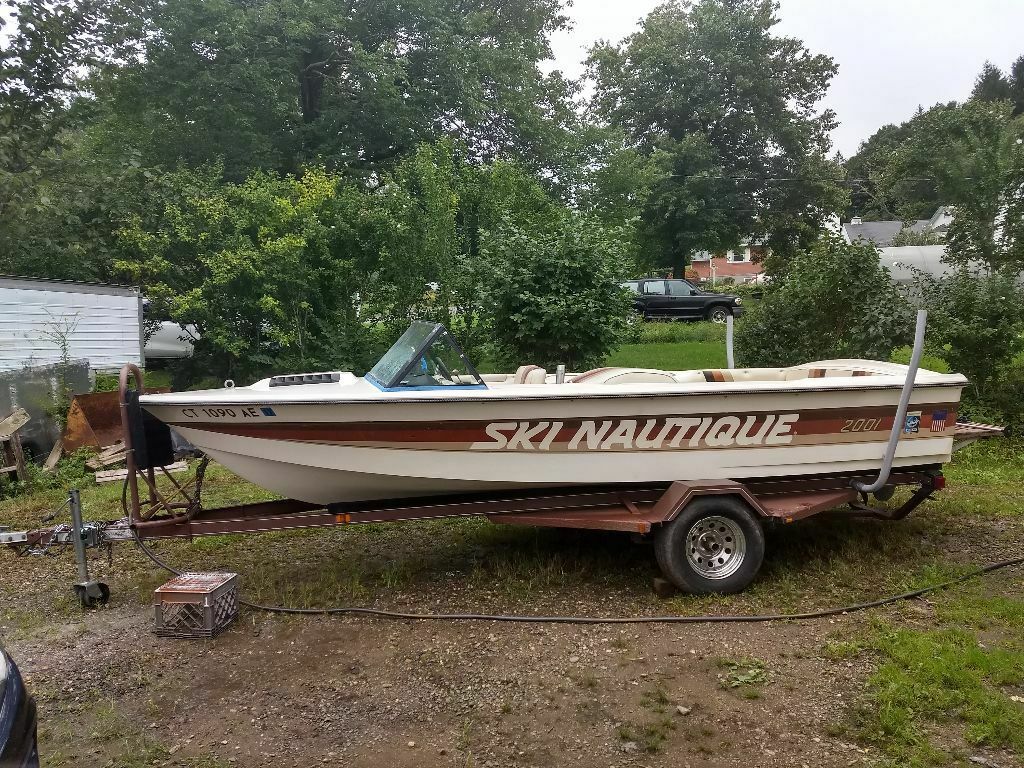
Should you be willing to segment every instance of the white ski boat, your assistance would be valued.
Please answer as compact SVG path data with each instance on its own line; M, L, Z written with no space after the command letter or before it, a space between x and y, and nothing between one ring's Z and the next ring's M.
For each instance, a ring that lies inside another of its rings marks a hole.
M865 474L881 467L908 367L869 360L823 360L789 368L674 371L628 368L602 368L565 376L563 381L536 366L523 366L514 374L480 375L442 325L415 322L365 377L333 372L277 376L242 387L141 396L141 406L211 457L248 480L288 498L320 504L513 489L727 479L791 478L830 473ZM950 459L961 392L967 381L962 375L918 370L893 462L894 467L939 466Z

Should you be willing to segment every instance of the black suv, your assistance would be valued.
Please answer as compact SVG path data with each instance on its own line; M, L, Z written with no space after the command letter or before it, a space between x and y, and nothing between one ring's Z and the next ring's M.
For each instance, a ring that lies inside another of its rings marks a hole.
M686 280L645 278L626 282L621 285L636 294L634 300L636 310L645 320L657 318L674 318L698 320L704 319L723 324L729 315L738 316L743 312L740 298L730 295L702 291Z

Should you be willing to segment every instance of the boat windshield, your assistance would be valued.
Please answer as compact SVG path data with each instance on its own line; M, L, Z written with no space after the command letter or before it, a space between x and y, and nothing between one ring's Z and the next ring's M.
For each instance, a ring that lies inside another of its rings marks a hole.
M427 389L457 387L487 388L482 379L454 339L443 325L423 322L414 322L366 375L368 380L384 390Z

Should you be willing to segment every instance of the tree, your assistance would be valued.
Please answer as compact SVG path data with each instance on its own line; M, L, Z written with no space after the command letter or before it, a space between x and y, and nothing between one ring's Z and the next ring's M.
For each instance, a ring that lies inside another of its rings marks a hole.
M948 104L938 104L927 110L919 109L911 119L899 125L890 124L882 127L858 148L858 152L845 163L846 172L851 180L851 200L848 216L856 215L868 220L917 220L930 217L939 205L944 204L934 180L931 160L940 162L942 157L937 156L921 163L913 174L896 174L887 172L896 152L906 144L919 140L928 130L927 126L937 115L957 107L955 101Z
M905 224L893 237L891 244L894 247L916 246L939 245L945 243L945 238L940 234L929 228L915 231Z
M26 245L38 237L33 225L39 212L46 210L69 192L58 184L66 161L63 156L88 111L79 98L83 69L89 66L95 56L93 38L101 21L99 4L92 2L27 0L23 2L3 1L0 5L0 23L10 13L13 28L0 49L0 270L8 274L20 272L21 255L32 250Z
M567 23L557 0L515 0L497 5L480 0L452 3L440 0L353 2L349 0L273 0L257 3L240 0L153 0L144 5L135 29L117 31L138 40L137 55L111 63L93 83L104 112L108 151L116 152L126 145L139 151L144 165L172 167L180 161L192 166L221 160L229 180L242 180L255 168L296 174L306 162L365 175L388 167L422 143L446 136L460 140L481 163L506 154L562 182L572 172L578 120L571 103L574 87L557 73L543 75L538 64L551 56L547 37Z
M1010 97L1014 103L1014 116L1018 116L1024 113L1024 56L1020 56L1011 66L1010 73Z
M1001 70L989 61L986 61L976 80L970 96L971 100L986 101L997 101L1010 100L1012 96L1012 89L1011 82Z
M696 250L725 251L751 236L768 238L782 250L818 233L820 223L831 211L844 207L845 197L836 182L839 170L825 159L834 114L817 106L837 68L829 57L809 53L799 40L772 35L778 5L770 0L701 0L695 6L672 0L656 8L644 21L640 30L617 46L602 42L591 50L587 72L594 82L593 112L607 124L621 130L626 148L650 160L655 173L639 209L643 228L656 248L651 258L655 266L671 265L679 275L690 254Z
M500 160L483 167L469 160L467 149L447 140L419 147L392 170L368 182L349 179L320 168L309 168L299 177L258 171L241 183L225 182L219 165L154 176L145 188L146 205L119 231L120 259L115 265L121 277L141 285L151 300L151 315L197 326L196 355L210 374L242 378L286 370L341 367L365 370L412 319L442 321L455 329L466 347L478 347L482 341L483 287L499 279L481 243L501 226L539 232L566 212L524 168Z
M877 251L870 244L848 244L838 237L825 234L810 248L794 258L784 279L766 284L763 300L753 306L749 315L740 325L736 337L737 355L743 366L786 366L817 360L844 358L888 359L893 349L907 342L913 336L913 314L911 305L892 281L888 271L880 264Z
M953 370L964 374L972 381L968 393L973 405L1001 403L998 390L1004 372L1024 349L1024 295L1019 286L1017 275L1011 270L1000 270L988 275L979 275L966 268L961 268L939 279L920 274L918 292L929 311L928 345L947 361ZM1024 411L1020 402L1014 404L1013 414L1019 417Z
M607 228L578 214L566 213L539 230L505 226L489 234L482 247L489 261L497 267L494 277L481 287L486 291L486 318L496 344L500 361L509 365L532 363L552 370L559 364L565 364L569 370L582 370L600 364L619 341L632 309L632 301L620 286L623 231Z
M902 178L931 174L939 198L954 207L954 217L947 233L947 260L958 265L978 264L992 272L1008 265L1024 266L1024 204L1021 200L1024 189L1024 118L1012 118L1012 105L1008 102L969 101L960 106L926 113L912 138L895 151L883 175L886 184L896 184Z

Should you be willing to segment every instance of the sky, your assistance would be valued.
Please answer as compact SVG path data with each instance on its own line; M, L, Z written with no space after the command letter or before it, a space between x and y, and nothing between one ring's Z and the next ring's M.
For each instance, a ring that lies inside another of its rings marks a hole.
M917 107L966 98L985 60L990 60L1005 71L1024 50L1024 0L786 0L782 0L776 33L801 38L812 53L825 53L834 59L840 68L823 103L836 112L841 125L832 133L833 147L848 158L856 152L859 144L886 123L900 123L913 115ZM569 76L579 77L588 47L601 38L615 42L635 30L640 19L659 3L655 0L576 0L567 11L575 26L571 32L558 34L552 41L555 66Z

